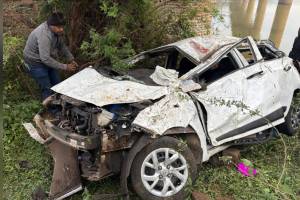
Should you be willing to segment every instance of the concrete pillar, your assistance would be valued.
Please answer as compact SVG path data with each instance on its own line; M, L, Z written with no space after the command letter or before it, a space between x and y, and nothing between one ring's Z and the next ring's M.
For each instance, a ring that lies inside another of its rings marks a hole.
M276 47L279 47L281 42L281 41L285 28L289 14L292 3L293 0L279 0L274 19L271 31L270 36L269 38L275 43Z
M252 26L252 21L251 21L253 17L255 6L256 0L250 0L247 8L244 23L245 21L246 25L248 28Z
M260 34L262 27L262 25L264 20L266 9L268 4L268 0L259 0L259 3L257 8L255 20L254 25L252 31L252 36L256 39L260 39Z
M234 24L233 23L234 31L235 35L240 37L244 37L250 34L250 29L251 31L252 24L251 20L253 16L255 5L256 0L247 0L249 1L245 1L242 5L242 7L237 7L237 5L233 5L233 6L231 10L232 12L234 11L236 12L232 13L231 19ZM233 2L233 4L236 4L234 1Z

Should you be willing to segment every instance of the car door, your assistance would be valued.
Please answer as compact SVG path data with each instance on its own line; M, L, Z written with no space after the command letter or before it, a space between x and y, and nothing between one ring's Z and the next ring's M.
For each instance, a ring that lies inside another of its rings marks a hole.
M236 106L230 105L232 101L233 102L238 102L242 100L242 84L243 80L242 72L239 70L226 76L212 83L207 86L206 90L192 93L204 106L207 112L206 123L207 132L213 145L218 146L221 142L217 139L226 133L236 129L239 125L238 120L238 116L239 110Z
M211 141L214 146L221 144L216 139L221 136L225 133L235 130L238 126L238 114L239 110L238 107L230 105L230 103L239 102L242 100L242 91L243 87L242 83L244 78L243 73L240 69L242 66L239 60L235 59L233 55L230 57L236 61L237 69L212 82L207 85L205 90L202 90L198 92L192 92L191 94L199 101L203 104L207 112L206 119L206 130ZM207 71L213 67L209 65ZM199 75L201 78L203 75L201 72ZM226 56L233 52L229 52ZM201 79L197 81L201 83ZM224 58L224 55L220 59Z
M207 131L213 145L219 145L223 143L244 137L252 134L260 128L265 125L266 121L264 118L271 114L272 120L275 118L272 113L282 106L275 101L278 96L278 84L274 79L270 78L270 74L266 69L262 68L260 61L261 57L255 44L252 40L248 38L244 41L248 45L253 57L251 63L234 47L232 51L237 63L242 63L241 69L235 71L208 85L205 91L201 91L195 94L197 98L204 106L207 111ZM279 109L280 113L280 118L283 111Z
M297 70L293 65L291 59L285 56L271 60L269 60L263 63L263 67L267 69L272 74L272 78L278 83L278 87L280 92L279 96L277 100L278 101L280 102L282 106L286 108L286 114L291 104L293 96L295 89L299 88L300 83L299 80L299 74Z
M285 107L281 105L280 98L280 89L278 81L271 70L266 66L258 49L255 43L252 38L249 38L248 45L249 43L249 49L253 57L254 62L250 64L248 62L244 63L244 67L242 71L245 78L244 81L242 94L243 98L242 103L244 108L240 111L238 116L239 126L235 133L243 133L238 137L243 137L257 132L265 129L269 127L273 121L272 125L276 125L281 122L284 115ZM239 51L236 46L235 50L241 59L246 60L250 58L245 58L243 54L238 54ZM234 133L228 134L223 135L222 139L231 136L237 138Z

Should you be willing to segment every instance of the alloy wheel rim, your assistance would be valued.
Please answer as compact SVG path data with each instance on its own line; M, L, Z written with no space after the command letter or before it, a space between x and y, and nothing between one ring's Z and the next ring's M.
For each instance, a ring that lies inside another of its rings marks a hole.
M171 196L179 192L185 185L188 179L188 167L186 159L179 153L173 149L169 148L160 148L153 151L149 154L147 156L144 160L142 164L141 171L141 176L142 182L147 191L156 196L161 197L166 197Z

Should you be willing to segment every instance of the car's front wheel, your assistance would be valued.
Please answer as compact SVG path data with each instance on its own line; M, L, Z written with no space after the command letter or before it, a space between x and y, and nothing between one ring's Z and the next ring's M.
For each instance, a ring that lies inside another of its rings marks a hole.
M196 171L197 171L194 157L191 151L186 144L172 137L167 137L167 136L158 139L146 147L140 152L138 154L134 161L131 171L131 177L132 185L136 193L144 200L178 200L185 199L186 195L186 191L183 189L187 186L188 180L193 181L196 176Z
M285 134L291 136L295 135L297 131L300 127L300 104L296 102L295 97L289 109L287 116L285 117L285 121L284 123L279 125L278 128L278 129L280 132Z

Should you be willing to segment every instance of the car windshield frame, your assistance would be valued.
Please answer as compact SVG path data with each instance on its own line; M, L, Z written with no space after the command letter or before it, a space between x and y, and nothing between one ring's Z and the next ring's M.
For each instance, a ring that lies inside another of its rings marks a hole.
M257 54L257 51L254 49L253 44L254 41L251 40L254 40L250 37L246 37L241 39L235 43L231 43L224 45L216 50L209 58L206 58L206 61L202 63L201 63L193 69L188 72L180 77L181 81L182 80L192 79L195 75L199 75L201 73L205 71L213 65L217 63L220 59L222 57L231 51L236 47L246 41L248 42L252 52L253 52L256 62L256 63L261 61L262 60L261 55Z

